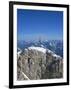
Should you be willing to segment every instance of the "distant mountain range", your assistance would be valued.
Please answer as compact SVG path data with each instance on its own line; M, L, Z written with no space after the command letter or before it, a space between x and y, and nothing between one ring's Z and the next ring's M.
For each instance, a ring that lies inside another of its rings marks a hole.
M26 48L33 46L38 47L42 47L50 50L56 54L62 57L63 57L63 41L61 40L50 40L40 41L42 40L36 41L27 41L29 42L25 41L20 41L18 40L17 44L17 48L18 46L22 51Z

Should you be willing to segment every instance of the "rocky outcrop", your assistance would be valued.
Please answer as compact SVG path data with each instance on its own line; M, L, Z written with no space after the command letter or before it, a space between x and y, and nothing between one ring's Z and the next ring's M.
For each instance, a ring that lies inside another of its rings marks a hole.
M40 47L30 47L28 48L23 51L21 51L23 52L17 55L18 56L17 59L18 57L17 62L17 79L20 80L30 80L43 79L47 79L58 78L62 78L63 76L63 59L59 56L55 54L51 51L48 49L47 49Z

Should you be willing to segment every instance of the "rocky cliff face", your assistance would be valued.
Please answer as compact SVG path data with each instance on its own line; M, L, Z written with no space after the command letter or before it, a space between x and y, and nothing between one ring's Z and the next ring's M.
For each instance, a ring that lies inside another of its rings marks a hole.
M49 79L58 78L62 78L63 76L63 59L59 56L55 54L51 51L47 49L45 49L41 47L30 47L26 49L16 56L18 56L17 59L18 57L17 62L17 79L20 80L29 80L44 79Z

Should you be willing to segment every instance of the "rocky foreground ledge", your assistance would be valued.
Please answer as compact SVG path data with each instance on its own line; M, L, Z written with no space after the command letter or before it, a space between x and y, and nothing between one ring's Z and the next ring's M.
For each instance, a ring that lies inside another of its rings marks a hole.
M63 61L62 57L59 56L52 52L51 50L43 48L44 47L38 47L30 46L32 47L28 47L28 48L23 50L22 52L21 49L19 53L18 51L17 58L17 79L20 80L30 80L45 79L49 79L58 78L62 78L63 76Z

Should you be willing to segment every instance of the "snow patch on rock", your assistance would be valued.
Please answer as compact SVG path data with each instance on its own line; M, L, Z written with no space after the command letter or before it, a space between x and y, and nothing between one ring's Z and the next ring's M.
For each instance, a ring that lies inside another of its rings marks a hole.
M46 53L46 49L41 47L36 47L32 46L27 48L30 50L36 50L41 52Z

